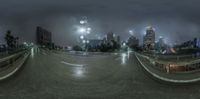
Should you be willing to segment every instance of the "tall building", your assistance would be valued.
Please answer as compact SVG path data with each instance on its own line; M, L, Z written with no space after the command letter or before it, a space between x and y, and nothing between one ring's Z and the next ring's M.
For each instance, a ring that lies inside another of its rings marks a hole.
M117 36L116 39L117 43L120 44L121 44L120 36Z
M155 29L154 31L153 27L149 26L148 28L147 26L145 37L144 35L143 41L143 45L145 50L154 50L155 46Z
M194 38L193 43L194 41L194 48L200 48L200 39L198 38Z
M44 46L42 45L50 47L52 44L52 33L45 29L43 29L43 28L38 26L36 29L36 30L37 44L40 45Z
M107 34L107 38L106 36L108 42L113 41L111 40L116 40L114 38L114 34L115 33L111 32Z
M159 48L161 48L165 46L164 40L163 37L160 37L158 43Z
M130 36L127 42L127 45L132 48L140 46L139 45L139 38L138 40L135 36L131 36L131 38Z
M166 43L164 42L164 38L160 36L159 39L155 44L155 50L160 53L162 53L167 50L167 46L168 47Z

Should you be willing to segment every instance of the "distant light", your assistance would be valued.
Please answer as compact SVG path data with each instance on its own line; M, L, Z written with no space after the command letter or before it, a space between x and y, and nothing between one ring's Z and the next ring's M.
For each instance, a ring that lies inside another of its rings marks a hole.
M84 24L85 22L86 21L82 20L81 19L80 24Z
M91 31L91 30L90 26L88 29L87 27L87 31Z
M113 37L116 37L116 34L113 34Z
M89 34L92 32L88 31L85 33Z
M146 28L147 30L151 30L156 31L154 30L156 29L151 26L147 26Z
M27 42L23 42L23 44L27 44Z
M143 31L143 35L146 35L146 31Z
M129 34L131 35L135 34L133 32L133 30L129 30Z
M81 33L85 33L86 31L86 29L82 27L81 29L80 27L78 31Z
M123 46L126 46L126 43L124 41Z
M159 38L164 38L161 36L159 36Z
M88 39L86 43L89 43L90 41Z
M86 40L81 41L85 44L86 42Z
M82 35L81 34L80 39L84 39L84 36Z

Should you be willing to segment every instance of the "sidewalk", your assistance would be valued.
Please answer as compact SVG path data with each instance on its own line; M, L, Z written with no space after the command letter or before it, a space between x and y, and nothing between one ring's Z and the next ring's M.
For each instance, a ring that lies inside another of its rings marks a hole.
M140 55L136 53L135 54L135 55L138 60L141 64L143 68L153 76L161 80L169 82L178 83L190 83L200 81L200 72L190 73L171 73L173 74L163 72L159 70L154 68L152 64L149 62L148 61L148 60L144 58Z

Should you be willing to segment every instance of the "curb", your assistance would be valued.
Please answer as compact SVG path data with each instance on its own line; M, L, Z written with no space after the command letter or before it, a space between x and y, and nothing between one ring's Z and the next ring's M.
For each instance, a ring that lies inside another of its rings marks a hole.
M27 54L22 58L24 59L21 59L18 65L13 71L9 73L4 76L0 77L0 81L4 80L10 77L16 73L22 66L28 58L28 56L31 54L29 53Z
M161 76L155 73L154 73L147 68L138 57L135 52L135 55L137 59L145 70L149 73L154 77L161 80L166 82L177 83L192 83L200 81L200 78L193 79L187 80L179 80L167 78Z

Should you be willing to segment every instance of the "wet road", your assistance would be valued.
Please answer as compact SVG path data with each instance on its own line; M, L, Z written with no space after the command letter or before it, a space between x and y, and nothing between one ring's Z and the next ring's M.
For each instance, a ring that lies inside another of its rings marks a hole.
M200 99L200 84L196 83L191 85L171 85L157 82L150 77L144 71L141 67L134 54L122 53L115 54L81 55L70 54L62 52L53 52L49 51L41 50L37 52L32 49L30 57L25 64L23 69L15 76L6 81L0 82L0 99L135 99L196 99Z

